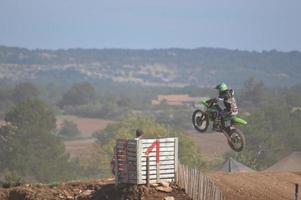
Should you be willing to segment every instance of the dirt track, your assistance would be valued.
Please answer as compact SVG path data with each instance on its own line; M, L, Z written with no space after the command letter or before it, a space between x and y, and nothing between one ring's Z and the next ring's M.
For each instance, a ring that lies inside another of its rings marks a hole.
M176 186L172 186L172 192L167 193L158 191L154 187L148 188L144 186L126 186L124 185L117 188L114 185L113 180L106 180L82 181L79 182L63 183L56 185L26 185L9 189L0 189L0 200L65 200L117 200L126 199L131 200L138 199L138 195L142 194L144 200L161 200L168 196L172 196L177 200L191 200L183 191ZM226 196L227 200L293 200L294 190L294 183L299 183L301 186L301 173L281 172L243 172L238 173L233 173L229 174L225 173L212 173L207 175L210 177Z
M148 188L144 186L133 186L125 185L117 187L116 188L112 180L97 180L83 182L85 181L78 182L55 185L27 185L9 189L0 189L0 199L3 200L120 200L124 199L131 200L135 200L142 195L144 200L161 200L168 196L172 196L176 200L191 200L182 190L175 186L172 186L172 192L162 192L158 191L153 187Z
M209 174L210 177L216 184L224 193L229 200L293 200L294 190L294 183L299 183L301 186L301 173L279 172L245 172L243 173L234 173L230 174L220 173L215 173Z

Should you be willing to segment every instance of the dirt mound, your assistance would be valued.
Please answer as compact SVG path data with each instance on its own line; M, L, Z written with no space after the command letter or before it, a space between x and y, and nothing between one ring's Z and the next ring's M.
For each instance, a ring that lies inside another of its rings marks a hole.
M7 190L9 195L7 200L46 200L51 199L55 200L62 199L76 199L81 200L85 199L97 191L106 189L105 185L112 184L112 180L100 180L98 181L65 183L49 185L44 185L40 184L36 185L26 185L13 188Z
M297 172L301 172L301 152L292 152L292 153L279 161L278 162L267 169L265 170L268 171L288 171Z
M223 173L215 173L209 174L209 176L221 190L225 195L227 199L236 200L285 200L292 199L294 192L294 184L297 183L301 184L301 175L297 173L283 172L246 172L242 173L233 173L229 174Z
M0 189L0 200L4 199L8 199L9 192L7 191L9 190L4 189Z
M119 186L115 187L113 180L100 180L96 181L77 182L55 185L27 185L9 189L4 189L0 190L0 194L1 200L65 200L123 200L121 199L135 200L140 199L141 196L145 200L152 200L163 199L168 196L172 196L177 200L191 200L182 190L175 185L171 185L172 191L170 192L166 192L160 191L154 186L147 188L146 186L124 185Z

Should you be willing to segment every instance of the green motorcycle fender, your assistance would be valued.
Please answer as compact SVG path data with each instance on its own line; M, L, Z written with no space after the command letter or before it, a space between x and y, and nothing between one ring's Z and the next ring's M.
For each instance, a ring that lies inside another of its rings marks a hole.
M204 101L199 102L205 106L205 107L209 107L208 103L204 100Z
M214 113L219 111L217 109L213 107L214 108L209 108L209 104L204 100L200 102L200 103L206 107L207 109L208 107L208 111L211 113Z
M231 120L233 124L237 124L246 125L247 123L248 122L238 117L233 117Z

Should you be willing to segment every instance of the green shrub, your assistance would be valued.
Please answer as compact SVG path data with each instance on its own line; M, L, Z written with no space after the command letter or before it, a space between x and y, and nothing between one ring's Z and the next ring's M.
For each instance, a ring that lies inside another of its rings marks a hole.
M3 188L7 188L19 186L23 184L23 180L22 180L21 176L17 175L17 173L13 171L10 171L6 172L4 177L4 181L1 181L1 184Z

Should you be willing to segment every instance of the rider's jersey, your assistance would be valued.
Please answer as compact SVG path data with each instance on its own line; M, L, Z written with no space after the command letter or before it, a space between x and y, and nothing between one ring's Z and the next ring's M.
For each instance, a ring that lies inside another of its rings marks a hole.
M234 91L232 90L226 90L226 91L219 94L219 98L223 100L225 107L226 111L230 113L229 114L233 115L237 115L238 113L238 109L235 98L234 97Z

